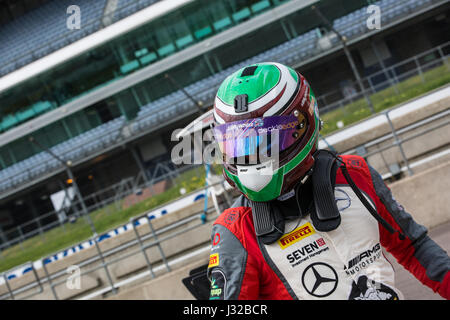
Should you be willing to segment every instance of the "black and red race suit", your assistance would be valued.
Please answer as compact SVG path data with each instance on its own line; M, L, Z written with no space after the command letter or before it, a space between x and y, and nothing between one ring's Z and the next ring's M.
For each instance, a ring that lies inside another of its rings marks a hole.
M327 232L320 232L314 228L310 215L303 215L286 221L284 235L271 245L264 244L255 234L251 208L247 199L241 196L232 207L224 211L214 223L211 237L212 245L207 275L211 282L210 299L364 299L403 299L402 293L395 287L394 269L384 254L383 249L393 255L399 263L424 284L448 300L450 296L450 259L445 251L428 237L426 228L416 223L413 219L395 199L379 174L360 157L347 155L340 158L346 163L350 176L372 206L395 229L406 236L403 240L399 238L398 233L390 233L373 218L349 186L340 168L336 172L334 194L341 217L341 223L337 229Z

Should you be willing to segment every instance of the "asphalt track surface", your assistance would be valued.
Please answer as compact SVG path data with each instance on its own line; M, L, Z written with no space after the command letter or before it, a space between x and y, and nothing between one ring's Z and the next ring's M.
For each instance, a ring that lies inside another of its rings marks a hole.
M439 294L435 293L429 288L425 286L411 274L400 265L396 261L391 255L387 254L386 255L393 266L395 271L396 286L403 294L405 299L410 300L444 300ZM450 252L450 221L427 231L429 236L448 253Z

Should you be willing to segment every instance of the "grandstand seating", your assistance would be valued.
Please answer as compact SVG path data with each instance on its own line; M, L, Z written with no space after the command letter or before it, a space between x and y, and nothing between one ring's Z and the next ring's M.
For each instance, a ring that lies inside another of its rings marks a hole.
M401 1L397 0L381 0L372 4L380 6L381 16L381 25L388 23L398 17L410 13L423 6L432 2L432 0L405 0ZM363 33L367 30L367 6L335 20L333 26L338 32L349 39Z
M102 28L102 19L103 13L107 0L79 0L75 2L68 0L54 0L46 3L1 27L0 44L0 77L68 45ZM152 4L162 0L119 0L118 5L113 14L115 22L128 16ZM80 6L82 29L68 30L66 26L67 15L66 10L72 3Z
M218 73L189 85L184 89L197 99L206 102L212 102L219 85L226 75L246 65L258 62L269 61L275 61L289 65L300 62L311 57L317 53L316 43L320 36L319 31L315 29L230 67ZM52 147L53 151L64 159L74 161L79 160L112 144L119 138L120 130L126 123L124 116L111 121L71 139ZM168 95L141 107L136 119L131 123L130 128L133 134L146 131L158 125L167 123L179 115L185 114L196 107L193 102L186 97L181 89ZM4 191L40 175L44 172L48 172L62 166L58 161L44 151L30 158L22 161L0 171L0 192ZM350 39L369 31L365 25L367 17L367 6L334 21L334 26L337 30ZM381 23L387 23L415 10L429 3L433 0L382 0L374 3L380 5L382 12L389 12Z
M136 12L157 2L161 0L138 0L140 1L132 0L119 0L117 5L117 9L114 14L114 21L117 21L122 19Z
M6 131L12 127L31 119L45 112L50 109L54 109L55 105L48 101L38 101L30 107L22 110L17 111L14 115L9 114L1 119L0 124L0 132Z
M2 43L0 51L0 76L10 72L63 47L99 29L106 0L98 0L94 1L84 0L80 0L76 2L80 8L83 27L80 29L68 30L66 24L67 15L65 10L74 3L69 0L60 0L49 2L4 25L0 34L0 43ZM13 60L16 56L20 58L8 64L7 63Z
M74 162L82 159L89 155L102 150L114 144L120 133L120 130L125 123L125 117L122 116L83 133L69 140L63 142L49 149L64 161L70 161ZM24 183L53 170L63 167L63 165L46 151L42 151L34 156L19 162L1 171L0 172L0 192L4 191L19 184Z
M102 27L101 20L105 6L106 0L91 1L87 0L81 0L77 2L82 11L82 21L83 27L79 30L67 30L66 25L66 8L73 3L69 0L53 0L31 11L11 22L3 26L0 35L0 76L7 74L31 62L49 54L98 30ZM382 13L382 24L402 14L407 13L433 1L431 0L408 0L404 1L388 0L384 0L373 3L381 6ZM366 8L362 8L341 18L335 20L334 25L336 29L348 38L365 31L367 17ZM117 7L113 14L113 21L115 22L161 0L118 0ZM234 13L232 17L235 22L243 21L253 13L258 13L270 7L270 1L264 0L253 4L250 9L246 8ZM233 25L230 16L216 22L213 27L217 31ZM175 43L159 49L159 54L163 56L175 51ZM209 27L195 31L195 36L200 39L213 31ZM178 40L177 47L181 48L194 40L187 37ZM156 59L150 56L145 58L151 60L142 62L145 64ZM132 66L124 66L125 71Z

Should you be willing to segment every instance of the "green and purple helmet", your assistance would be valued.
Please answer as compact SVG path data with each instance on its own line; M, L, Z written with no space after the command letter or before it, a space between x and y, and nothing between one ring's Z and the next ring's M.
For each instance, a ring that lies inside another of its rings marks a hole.
M278 63L259 63L242 68L226 78L218 89L214 105L214 134L224 161L223 175L230 184L236 187L250 200L261 202L269 201L291 191L313 166L314 162L312 155L317 149L320 122L317 103L309 84L301 74L290 68Z

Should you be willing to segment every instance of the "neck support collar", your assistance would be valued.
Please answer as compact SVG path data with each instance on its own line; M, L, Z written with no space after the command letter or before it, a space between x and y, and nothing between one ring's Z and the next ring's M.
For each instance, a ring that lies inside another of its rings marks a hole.
M313 184L313 195L315 210L312 210L311 215L311 219L315 228L319 231L325 232L334 230L340 225L341 219L340 213L337 207L334 192L337 167L336 160L336 156L326 151L319 150L314 155L315 161L312 178Z
M336 173L338 166L338 162L345 178L356 195L369 212L389 233L393 234L397 233L400 240L405 240L405 235L394 228L370 205L352 179L348 171L344 162L333 153L327 150L319 150L314 154L315 162L312 174L312 194L314 207L310 211L311 219L315 228L319 231L326 232L334 230L340 225L341 217L335 201L334 192ZM276 241L284 234L285 218L281 212L276 202L256 202L250 201L250 205L252 210L256 234L264 244L270 244ZM302 184L300 182L296 189L296 195L297 199L301 198L302 194L299 194L299 188ZM302 216L302 211L301 206L297 206L298 213Z
M261 239L264 244L271 244L278 240L285 232L285 220L295 218L307 214L311 209L311 197L308 192L303 192L305 188L313 188L308 181L312 179L304 179L294 188L295 196L288 200L275 200L268 202L256 202L249 200L252 213L256 236ZM309 196L302 198L304 193ZM311 175L312 171L309 171L307 176Z
M250 205L252 209L253 220L255 229L256 236L261 239L264 244L269 244L273 243L279 239L284 233L285 225L285 220L278 207L271 202L258 202L250 201Z
M327 152L320 152L320 150L314 154L315 164L314 169L306 175L311 177L307 180L312 180L312 195L314 202L314 207L310 212L312 221L315 228L320 231L331 231L338 227L340 223L340 215L335 202L334 193L334 186L337 167L335 158ZM256 235L265 244L270 244L275 242L284 234L285 220L285 215L281 212L277 201L263 202L257 202L249 200L252 211L253 219ZM308 202L312 199L300 199L303 195L299 193L300 188L307 179L303 179L295 188L295 196L297 200L296 208L291 208L300 216L308 212L303 213L300 205L300 201Z

